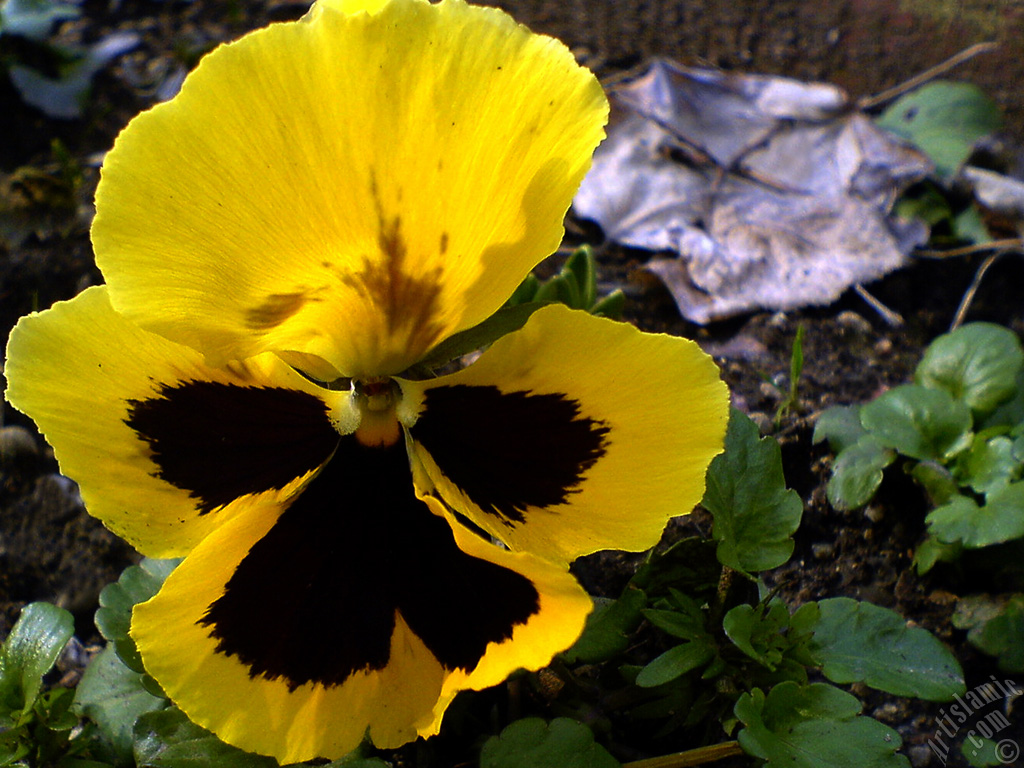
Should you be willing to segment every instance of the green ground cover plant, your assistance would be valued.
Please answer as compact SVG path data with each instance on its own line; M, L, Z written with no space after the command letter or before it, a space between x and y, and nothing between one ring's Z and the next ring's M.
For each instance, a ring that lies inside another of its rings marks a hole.
M1019 337L1007 328L989 323L970 323L938 338L928 347L915 373L914 382L890 390L864 405L834 407L823 413L815 428L814 441L827 440L837 454L828 488L829 501L839 509L852 509L871 503L887 472L907 472L927 496L927 534L914 553L917 570L924 574L941 564L986 572L1005 589L1001 594L980 594L960 600L954 620L977 648L997 658L1001 670L1018 673L1024 671L1024 582L1018 562L1024 543L1024 357Z

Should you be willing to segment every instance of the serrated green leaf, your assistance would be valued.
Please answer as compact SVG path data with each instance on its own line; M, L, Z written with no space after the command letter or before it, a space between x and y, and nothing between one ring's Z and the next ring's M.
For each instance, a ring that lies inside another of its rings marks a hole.
M936 167L936 174L943 179L951 178L967 158L978 140L998 130L1002 124L998 107L983 91L973 84L945 81L934 81L898 99L878 117L877 124L914 144L931 158Z
M173 707L141 715L135 724L134 735L135 740L134 749L137 768L266 768L278 768L278 763L273 758L249 753L220 741L214 734L194 724L178 708Z
M67 611L45 602L36 602L25 606L0 649L0 715L31 707L39 695L42 685L42 678L54 665L74 632L73 616Z
M833 464L831 477L826 487L827 497L832 506L840 510L855 509L869 502L881 485L885 469L894 462L897 454L893 449L887 447L871 434L865 434L855 443L842 450L837 456Z
M717 557L723 565L746 572L766 570L784 564L792 554L794 543L791 537L799 525L803 510L801 499L795 492L786 488L778 442L769 437L761 438L757 427L746 415L732 408L725 438L725 451L712 461L707 474L707 487L702 504L713 515L713 539L718 542Z
M968 548L977 548L1004 542L1024 536L1024 481L1019 481L998 489L987 496L981 507L971 498L959 496L928 514L926 518L929 533L944 542L951 543L958 542Z
M110 750L113 763L120 766L131 766L133 762L133 729L137 719L143 714L163 709L168 706L167 700L153 695L146 690L142 681L143 676L127 667L113 648L108 645L98 656L91 661L76 689L73 711L93 721L102 735L102 740Z
M939 337L930 344L915 372L915 382L920 385L948 392L953 398L966 404L975 412L990 412L1015 394L1017 377L1024 365L1024 351L1016 334L1009 329L992 323L975 322L965 325Z
M927 536L918 546L914 553L913 562L918 575L927 574L938 562L956 562L964 549L958 542L954 543L944 542L932 536Z
M642 608L647 604L647 596L643 591L629 584L617 600L600 602L595 599L595 609L588 618L582 634L573 647L562 654L563 660L569 663L596 663L609 659L622 652L629 646L629 634L635 630L640 621Z
M1005 436L998 436L986 439L983 435L977 435L972 443L970 449L958 457L957 470L962 481L978 494L987 494L992 493L1018 479L1020 474L1021 463L1015 455L1013 440Z
M803 686L787 681L774 686L767 696L758 688L741 696L734 707L735 714L744 724L737 737L745 752L766 761L765 768L909 768L909 760L896 753L902 741L894 730L868 717L858 716L862 705L855 697L824 683Z
M969 445L972 422L970 409L964 403L954 400L946 390L930 389L920 385L900 385L861 407L861 420L864 427L883 444L906 456L923 460L941 460L950 458Z
M860 405L854 406L833 406L822 412L815 423L812 440L815 445L827 439L832 450L837 453L856 443L866 432L860 420Z
M640 671L635 682L638 687L649 688L665 684L709 662L715 655L715 650L709 637L700 637L692 641L685 642L672 648L655 658Z
M130 670L140 673L144 672L142 661L133 639L129 635L132 607L151 598L158 592L165 579L180 561L175 559L169 560L144 559L139 565L129 567L123 571L117 582L107 585L101 592L99 598L100 607L95 614L96 625L105 639L112 643L121 658Z
M952 653L936 638L924 629L907 626L905 619L895 612L882 607L848 598L833 598L818 601L819 614L810 648L827 678L838 683L861 682L871 687L901 696L910 696L933 701L944 701L965 690L962 670Z
M504 729L499 736L492 737L485 742L481 753L480 768L620 768L620 764L600 745L594 742L593 735L589 728L581 723L567 718L558 718L548 723L538 718L525 718L512 723Z

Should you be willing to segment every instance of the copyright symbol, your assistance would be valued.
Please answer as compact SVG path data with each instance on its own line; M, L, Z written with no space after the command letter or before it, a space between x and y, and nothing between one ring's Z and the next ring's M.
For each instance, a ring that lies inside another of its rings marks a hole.
M1002 739L995 747L995 756L1002 764L1007 765L1013 764L1020 755L1020 746L1014 741L1010 739Z

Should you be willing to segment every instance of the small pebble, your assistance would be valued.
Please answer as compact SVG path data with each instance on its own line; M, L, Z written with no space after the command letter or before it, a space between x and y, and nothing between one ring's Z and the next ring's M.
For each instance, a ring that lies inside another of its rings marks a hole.
M907 749L907 755L911 765L915 768L926 768L931 765L933 757L933 752L927 745L916 745Z
M816 560L824 560L832 557L834 553L835 549L833 544L828 542L818 543L812 544L812 554Z
M874 505L868 505L864 510L864 515L873 523L879 523L884 517L884 512L881 507Z
M893 342L888 338L882 338L877 341L874 346L874 350L876 354L881 356L890 354L893 349Z
M836 315L836 322L842 327L854 332L865 335L869 334L873 330L871 325L862 315L850 310L846 310Z

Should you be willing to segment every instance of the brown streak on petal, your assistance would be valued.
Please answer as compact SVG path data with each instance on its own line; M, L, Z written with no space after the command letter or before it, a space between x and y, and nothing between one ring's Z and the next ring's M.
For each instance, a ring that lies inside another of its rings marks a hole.
M441 339L444 329L438 321L442 273L440 268L436 267L420 275L410 275L408 261L408 244L402 233L402 218L396 215L388 221L383 211L375 184L371 190L376 200L379 225L377 242L382 259L366 256L361 271L339 275L342 282L370 299L385 315L387 333L392 336L405 336L405 344L412 353L423 353ZM446 237L442 237L442 245L446 248Z
M264 331L269 330L281 324L297 313L304 305L308 299L304 293L287 293L285 294L271 294L258 306L247 311L245 321L248 328L255 331Z

